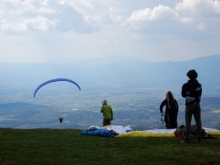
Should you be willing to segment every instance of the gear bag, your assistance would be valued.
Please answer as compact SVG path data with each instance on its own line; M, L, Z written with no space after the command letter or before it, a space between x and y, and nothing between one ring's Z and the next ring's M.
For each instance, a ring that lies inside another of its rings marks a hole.
M177 138L181 139L184 138L185 132L185 127L186 126L182 125L181 126L177 128L174 132L174 134ZM196 125L192 125L191 128L191 130L190 137L195 138L197 137L197 132ZM207 134L203 128L201 129L202 137L203 139L208 138L214 138L209 134Z

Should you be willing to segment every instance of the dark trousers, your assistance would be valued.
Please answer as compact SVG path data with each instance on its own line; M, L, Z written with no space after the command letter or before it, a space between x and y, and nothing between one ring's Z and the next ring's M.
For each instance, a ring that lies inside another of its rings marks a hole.
M197 138L200 139L201 139L201 126L202 128L201 119L201 111L200 104L189 104L191 105L186 105L185 112L185 125L186 123L185 130L185 134L184 138L186 139L190 139L191 128L191 124L192 116L193 114L196 123L197 131Z
M168 114L166 113L165 112L165 116L164 120L166 124L165 126L169 129L177 128L178 125L177 120L177 112L173 112Z
M103 118L103 127L106 126L111 125L111 119L107 118Z

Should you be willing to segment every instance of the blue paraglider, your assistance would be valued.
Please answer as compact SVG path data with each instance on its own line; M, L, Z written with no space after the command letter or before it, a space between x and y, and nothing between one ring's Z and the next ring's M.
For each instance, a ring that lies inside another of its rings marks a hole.
M55 79L52 79L45 82L39 85L36 89L34 93L34 98L36 94L39 89L45 85L53 82L61 81L65 81L75 84L79 89L81 92L81 89L79 85L75 82L69 79L63 78L59 78Z

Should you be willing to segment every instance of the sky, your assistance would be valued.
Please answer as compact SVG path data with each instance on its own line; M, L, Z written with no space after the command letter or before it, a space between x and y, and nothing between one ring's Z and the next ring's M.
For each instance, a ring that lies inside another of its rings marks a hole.
M0 0L0 62L15 63L68 63L83 59L98 57L124 55L133 56L148 61L160 62L163 61L183 61L205 56L220 54L220 0Z

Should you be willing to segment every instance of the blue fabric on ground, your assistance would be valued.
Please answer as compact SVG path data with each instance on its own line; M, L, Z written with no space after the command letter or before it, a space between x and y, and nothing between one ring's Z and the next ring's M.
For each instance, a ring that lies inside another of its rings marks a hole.
M108 131L103 129L98 129L96 130L92 130L94 131L88 130L83 130L82 133L84 135L91 135L100 136L108 137L112 137L116 136L112 134Z

